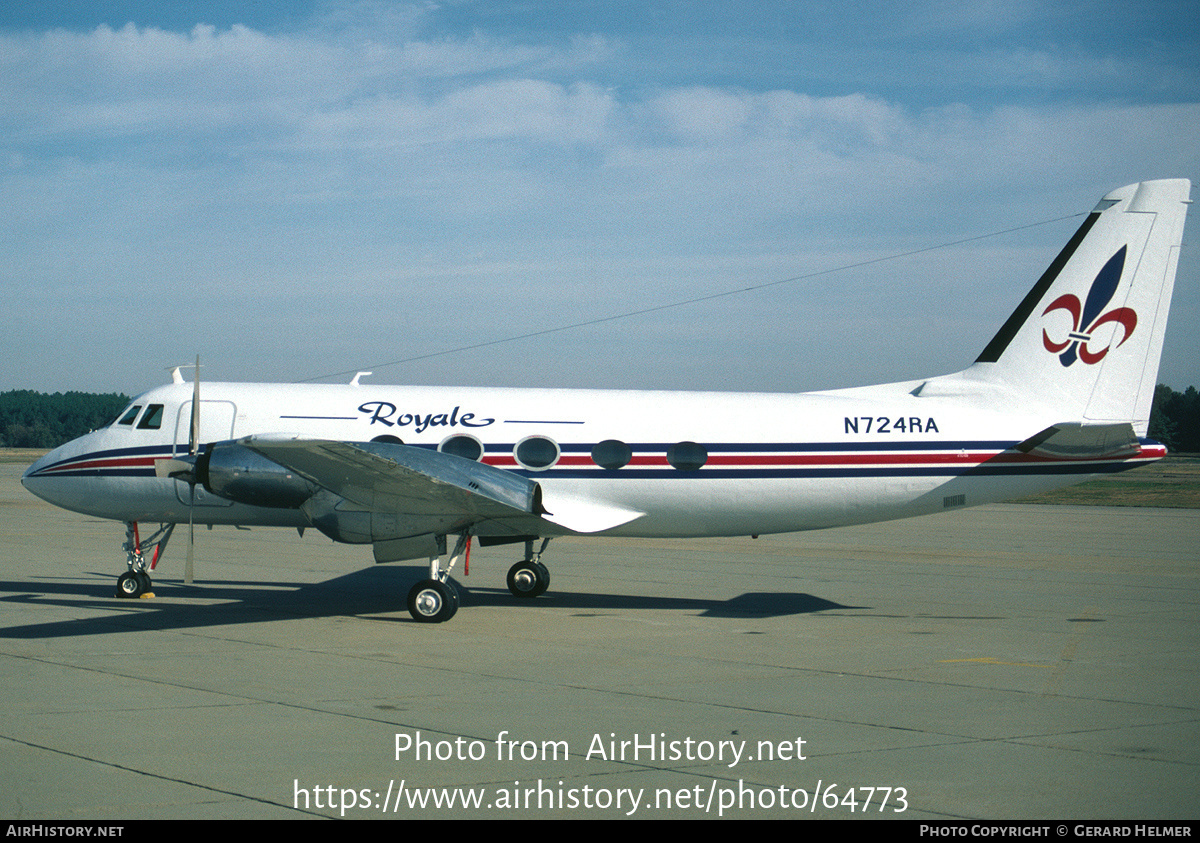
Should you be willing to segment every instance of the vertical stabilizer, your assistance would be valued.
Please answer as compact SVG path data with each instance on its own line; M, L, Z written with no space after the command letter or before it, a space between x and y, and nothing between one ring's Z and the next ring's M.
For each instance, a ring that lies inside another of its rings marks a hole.
M971 377L1001 383L1013 392L1061 413L1061 418L1088 423L1131 422L1139 435L1145 435L1155 386L1190 190L1188 179L1146 181L1119 189L1106 195L968 371Z

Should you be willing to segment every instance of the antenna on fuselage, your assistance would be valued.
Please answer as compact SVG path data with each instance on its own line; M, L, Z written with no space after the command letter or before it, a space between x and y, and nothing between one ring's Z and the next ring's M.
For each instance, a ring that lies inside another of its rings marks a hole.
M192 364L181 364L167 368L171 373L172 383L177 385L185 383L185 380L181 373L181 369L192 367ZM200 365L198 355L197 361L194 365L196 370L196 378L198 376Z

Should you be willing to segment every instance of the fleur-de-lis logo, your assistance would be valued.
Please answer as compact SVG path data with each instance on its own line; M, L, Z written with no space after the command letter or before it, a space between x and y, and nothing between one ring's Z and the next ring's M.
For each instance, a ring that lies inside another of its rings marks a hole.
M1070 294L1059 297L1042 312L1044 316L1056 310L1066 310L1072 320L1072 329L1062 342L1054 342L1043 328L1043 345L1049 352L1057 354L1063 366L1070 366L1078 359L1087 364L1094 364L1103 359L1111 348L1120 347L1133 333L1137 324L1137 314L1129 307L1120 307L1101 314L1113 297L1120 282L1127 249L1123 246L1104 266L1097 275L1087 295L1086 301L1081 304L1077 296ZM1111 337L1107 345L1095 350L1089 346L1097 329L1112 322L1122 327L1124 333L1114 347Z

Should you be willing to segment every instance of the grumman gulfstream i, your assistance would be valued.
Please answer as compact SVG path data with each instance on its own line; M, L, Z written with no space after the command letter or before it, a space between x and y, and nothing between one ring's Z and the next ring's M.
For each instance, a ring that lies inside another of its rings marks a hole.
M475 541L482 545L524 543L524 558L508 571L507 583L515 597L537 597L550 583L542 552L556 536L696 537L753 535L827 528L948 511L1058 487L1162 458L1166 448L1145 438L1191 185L1182 179L1130 184L1105 196L971 366L958 373L899 383L802 394L765 394L380 386L353 381L345 386L189 382L176 370L173 382L140 395L111 425L57 448L27 469L22 481L31 492L63 508L127 523L127 571L118 579L118 595L136 597L151 588L149 571L177 523L313 528L338 542L372 545L376 562L429 559L429 575L408 594L408 608L417 621L444 622L456 613L460 601L450 575ZM159 524L153 535L142 536L138 524ZM191 537L186 578L191 579Z

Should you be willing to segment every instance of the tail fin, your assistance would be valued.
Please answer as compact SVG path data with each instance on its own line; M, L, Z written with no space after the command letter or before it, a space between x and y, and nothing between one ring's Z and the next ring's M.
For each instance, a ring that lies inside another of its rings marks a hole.
M1188 179L1147 181L1118 189L1105 196L971 367L970 375L1003 385L1060 413L1060 418L1099 424L1118 422L1132 423L1138 436L1146 433L1175 275L1190 188Z

